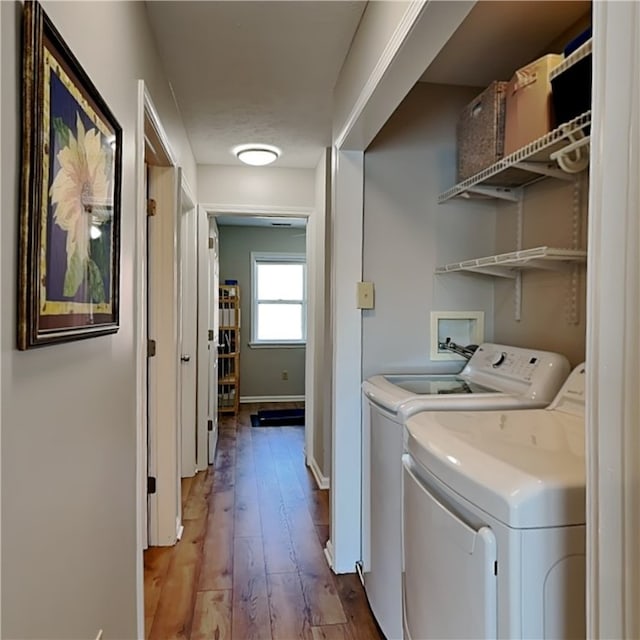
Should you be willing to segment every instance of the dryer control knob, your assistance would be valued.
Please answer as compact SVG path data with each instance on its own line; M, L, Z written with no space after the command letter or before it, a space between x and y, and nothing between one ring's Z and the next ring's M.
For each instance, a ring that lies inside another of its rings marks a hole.
M491 364L492 364L492 367L496 368L500 366L504 363L507 354L504 351L500 353L493 356Z

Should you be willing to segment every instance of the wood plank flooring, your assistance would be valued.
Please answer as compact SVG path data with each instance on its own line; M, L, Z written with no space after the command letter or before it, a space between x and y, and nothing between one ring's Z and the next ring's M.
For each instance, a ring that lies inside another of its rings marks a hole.
M250 414L269 405L242 405L238 417L221 417L218 447L215 464L195 477L182 480L184 536L175 547L151 548L145 552L145 637L150 640L383 640L370 611L361 584L355 574L335 576L328 566L322 550L329 536L329 492L319 490L304 462L304 430L300 427L250 427Z

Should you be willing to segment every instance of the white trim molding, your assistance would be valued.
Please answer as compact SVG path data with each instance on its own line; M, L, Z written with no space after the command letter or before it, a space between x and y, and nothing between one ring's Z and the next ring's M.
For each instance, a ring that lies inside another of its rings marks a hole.
M414 0L408 4L406 10L368 77L344 123L334 123L334 145L337 149L364 151L440 51L474 6L477 0L458 0L450 2L433 2L429 0Z
M148 90L143 80L139 80L139 87L141 86L144 92L144 109L148 122L152 127L163 149L155 150L165 156L170 166L178 166L177 158L174 152L159 115Z
M148 273L147 268L147 187L145 157L145 124L151 127L160 146L156 151L168 165L175 165L176 159L156 109L144 81L139 79L137 86L137 105L135 151L136 209L135 275L136 307L134 312L135 327L136 407L136 483L137 489L136 546L136 614L138 637L144 637L144 582L143 551L148 545L148 531L149 527L148 514L147 478L149 461L148 452L148 432L147 415L148 411L147 340L147 298L146 294Z
M590 194L587 323L587 408L586 423L587 453L587 638L640 638L640 547L638 540L640 530L640 395L637 390L640 377L640 232L640 192L638 181L640 174L640 66L640 5L634 2L594 2L594 46L593 125L591 135L591 190Z
M241 396L239 401L241 404L256 403L268 403L301 402L305 401L305 395L290 395L288 396Z
M361 554L361 526L360 515L361 493L361 424L362 330L361 311L355 307L354 284L362 279L362 249L364 153L359 151L337 151L333 156L332 250L333 260L331 265L333 330L332 386L333 384L331 483L331 538L333 558L332 567L336 573L351 573Z
M324 549L324 554L328 564L330 568L334 569L334 561L333 546L331 540L328 540Z
M325 490L330 488L330 480L328 476L323 475L315 459L307 456L307 465L311 471L313 475L317 485L320 490Z
M376 89L382 81L385 74L404 43L420 14L430 0L418 0L409 4L406 11L369 76L356 101L347 119L343 128L338 134L333 142L339 150L343 147L348 136L371 100Z
M253 217L262 215L280 217L311 217L315 211L313 207L307 207L268 205L252 205L217 203L200 203L201 207L206 210L209 215L231 214L240 216Z

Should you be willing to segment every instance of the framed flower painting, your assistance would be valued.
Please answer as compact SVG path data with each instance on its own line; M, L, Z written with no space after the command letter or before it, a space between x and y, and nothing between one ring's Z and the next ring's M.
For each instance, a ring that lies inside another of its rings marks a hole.
M18 343L19 349L112 333L118 330L119 284L119 249L122 131L110 110L39 4L28 0L24 6L23 140L21 190Z

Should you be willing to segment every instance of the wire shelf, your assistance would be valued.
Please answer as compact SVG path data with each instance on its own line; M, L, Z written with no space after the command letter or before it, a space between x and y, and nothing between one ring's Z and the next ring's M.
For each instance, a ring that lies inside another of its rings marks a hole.
M534 248L500 254L452 263L442 266L436 267L435 271L437 275L456 272L472 272L494 277L515 278L520 269L542 269L551 270L564 269L567 265L586 262L587 252L580 250L560 249L543 246Z
M437 202L442 203L457 197L471 198L475 197L517 200L519 189L550 176L561 178L562 173L550 155L573 143L577 137L583 136L588 139L588 134L584 133L591 125L591 112L589 111L562 125L545 135L451 188L440 195Z

